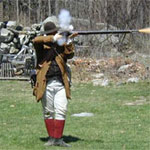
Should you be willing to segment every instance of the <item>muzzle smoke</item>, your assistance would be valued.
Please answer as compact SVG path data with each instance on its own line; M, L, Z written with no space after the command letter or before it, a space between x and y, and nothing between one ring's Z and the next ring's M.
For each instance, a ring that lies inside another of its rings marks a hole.
M69 11L64 9L63 8L60 12L59 16L58 16L60 27L61 29L65 31L72 30L73 30L73 26L71 25L70 25L72 17L71 16Z
M73 26L70 24L71 22L72 17L71 16L69 11L65 9L62 9L60 12L59 16L58 16L60 28L61 28L61 32L65 31L69 31L73 30ZM66 42L67 42L67 37L63 36L62 38L58 40L58 44L61 46L62 45Z

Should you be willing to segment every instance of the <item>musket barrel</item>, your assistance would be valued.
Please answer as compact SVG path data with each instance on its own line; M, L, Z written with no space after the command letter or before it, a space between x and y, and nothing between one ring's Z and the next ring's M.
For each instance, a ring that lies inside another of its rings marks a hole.
M61 33L65 32L71 35L71 34L76 33L79 35L83 35L98 34L126 34L130 33L130 34L135 32L139 32L139 30L96 30L82 31L74 30L76 31L64 31ZM43 34L51 33L51 31L44 31L39 33L41 34L39 35L45 35Z
M94 31L72 31L72 33L79 33L77 34L82 35L95 34L118 34L129 33L138 32L138 30L103 30L105 31L101 30L97 31L96 30Z

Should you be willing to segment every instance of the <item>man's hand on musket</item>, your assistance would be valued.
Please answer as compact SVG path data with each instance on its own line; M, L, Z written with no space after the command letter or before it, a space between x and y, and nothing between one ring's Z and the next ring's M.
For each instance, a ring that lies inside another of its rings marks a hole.
M58 45L62 45L65 44L70 45L68 44L72 43L73 38L77 36L78 34L79 33L75 32L73 33L72 33L68 36L64 36L64 34L62 34L58 33L54 35L53 40L54 38L54 42L56 42L57 40Z
M73 33L67 37L70 38L70 39L75 37L79 35L78 34L77 32Z
M56 34L55 34L53 38L55 42L56 41L57 41L63 37L63 36L58 33Z

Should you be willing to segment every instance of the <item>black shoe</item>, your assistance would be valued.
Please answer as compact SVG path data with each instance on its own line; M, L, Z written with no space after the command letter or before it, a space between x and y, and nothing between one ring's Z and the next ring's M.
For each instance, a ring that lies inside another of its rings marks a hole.
M70 147L72 146L64 142L62 138L58 138L60 139L55 139L54 145L57 146L66 147Z
M55 139L51 137L49 137L48 141L43 145L46 146L53 146L55 142Z

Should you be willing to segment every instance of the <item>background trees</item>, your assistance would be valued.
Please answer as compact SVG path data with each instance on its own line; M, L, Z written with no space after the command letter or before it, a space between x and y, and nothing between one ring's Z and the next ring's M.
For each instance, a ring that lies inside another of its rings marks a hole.
M69 10L73 18L72 23L76 30L109 29L120 29L138 29L142 28L149 27L150 23L150 0L0 0L0 2L3 6L3 15L0 21L16 20L20 24L24 26L30 26L34 23L40 23L49 16L57 16L62 8ZM137 34L135 36L133 35L128 36L128 42L123 44L126 35L119 36L119 44L115 45L119 51L123 51L124 49L128 49L131 43L134 44L134 48L144 52L149 53L149 35ZM104 47L106 49L108 47L100 45L98 49L104 51ZM112 50L114 45L110 44ZM127 47L123 47L126 43ZM89 36L85 38L90 38ZM97 45L93 42L95 46Z
M29 25L34 23L38 23L42 21L47 17L52 15L56 15L57 16L62 8L64 8L68 9L71 13L71 15L79 20L89 20L90 22L87 27L88 28L95 28L95 24L101 22L115 26L122 29L127 28L140 28L144 27L149 26L150 22L150 1L148 0L93 0L1 0L2 3L3 1L3 21L12 20L16 20L24 25Z

